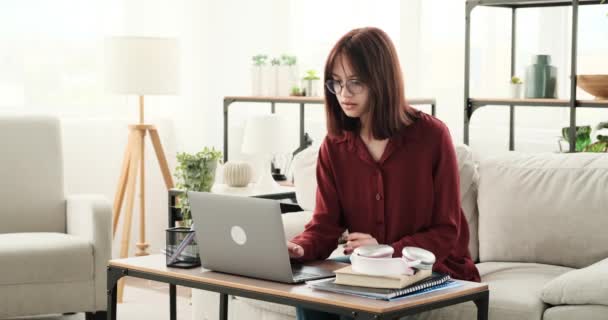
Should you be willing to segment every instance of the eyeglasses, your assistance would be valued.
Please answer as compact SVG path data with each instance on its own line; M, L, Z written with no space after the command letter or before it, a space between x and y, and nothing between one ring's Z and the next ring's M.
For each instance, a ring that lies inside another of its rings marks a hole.
M332 80L327 80L325 84L328 90L335 95L339 95L344 87L346 87L347 91L353 95L358 94L362 92L365 86L360 80L352 79L345 82L343 85L342 82L337 80L331 79Z

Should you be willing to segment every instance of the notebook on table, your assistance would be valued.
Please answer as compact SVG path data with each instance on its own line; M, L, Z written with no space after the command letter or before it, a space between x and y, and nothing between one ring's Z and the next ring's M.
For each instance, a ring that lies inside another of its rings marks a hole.
M347 294L383 300L389 300L411 294L417 293L424 290L431 289L437 289L445 287L453 282L449 275L434 272L431 276L421 281L400 289L372 288L368 287L345 285L336 284L334 279L328 279L316 281L308 281L307 283L311 288L338 293Z

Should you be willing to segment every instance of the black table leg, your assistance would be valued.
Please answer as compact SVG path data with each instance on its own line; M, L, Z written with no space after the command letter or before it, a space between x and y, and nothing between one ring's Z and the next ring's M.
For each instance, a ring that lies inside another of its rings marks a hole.
M172 284L169 284L169 288L170 290L169 294L170 298L170 320L176 320L176 285Z
M222 320L227 320L228 318L228 295L224 293L220 293L220 302L219 319Z
M127 274L125 270L117 269L112 267L108 267L107 272L107 320L117 320L117 315L116 311L117 307L117 284L118 280Z
M489 292L486 291L481 297L475 300L474 301L477 307L477 319L480 320L488 320L489 314Z

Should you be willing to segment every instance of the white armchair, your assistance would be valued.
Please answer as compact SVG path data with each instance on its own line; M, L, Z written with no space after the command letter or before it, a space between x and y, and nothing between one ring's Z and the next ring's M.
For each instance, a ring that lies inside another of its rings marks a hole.
M60 123L58 119L41 116L1 116L0 121L0 147L2 154L0 165L0 318L60 313L85 312L87 319L106 319L106 266L111 254L111 207L109 201L100 196L64 196L63 167Z

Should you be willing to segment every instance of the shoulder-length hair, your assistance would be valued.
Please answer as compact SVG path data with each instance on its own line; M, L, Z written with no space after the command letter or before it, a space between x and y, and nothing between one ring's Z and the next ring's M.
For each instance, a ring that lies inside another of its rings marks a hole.
M340 57L349 61L358 78L367 86L369 94L368 99L369 108L370 132L375 139L385 139L391 137L404 127L412 123L417 117L417 110L408 105L405 99L403 78L396 49L389 37L384 31L373 27L353 29L338 40L330 52L325 65L324 76L324 81L331 79L335 63ZM348 117L343 111L335 94L331 93L325 85L325 106L327 118L327 129L330 136L338 137L343 135L345 131L358 131L361 125L359 119Z

